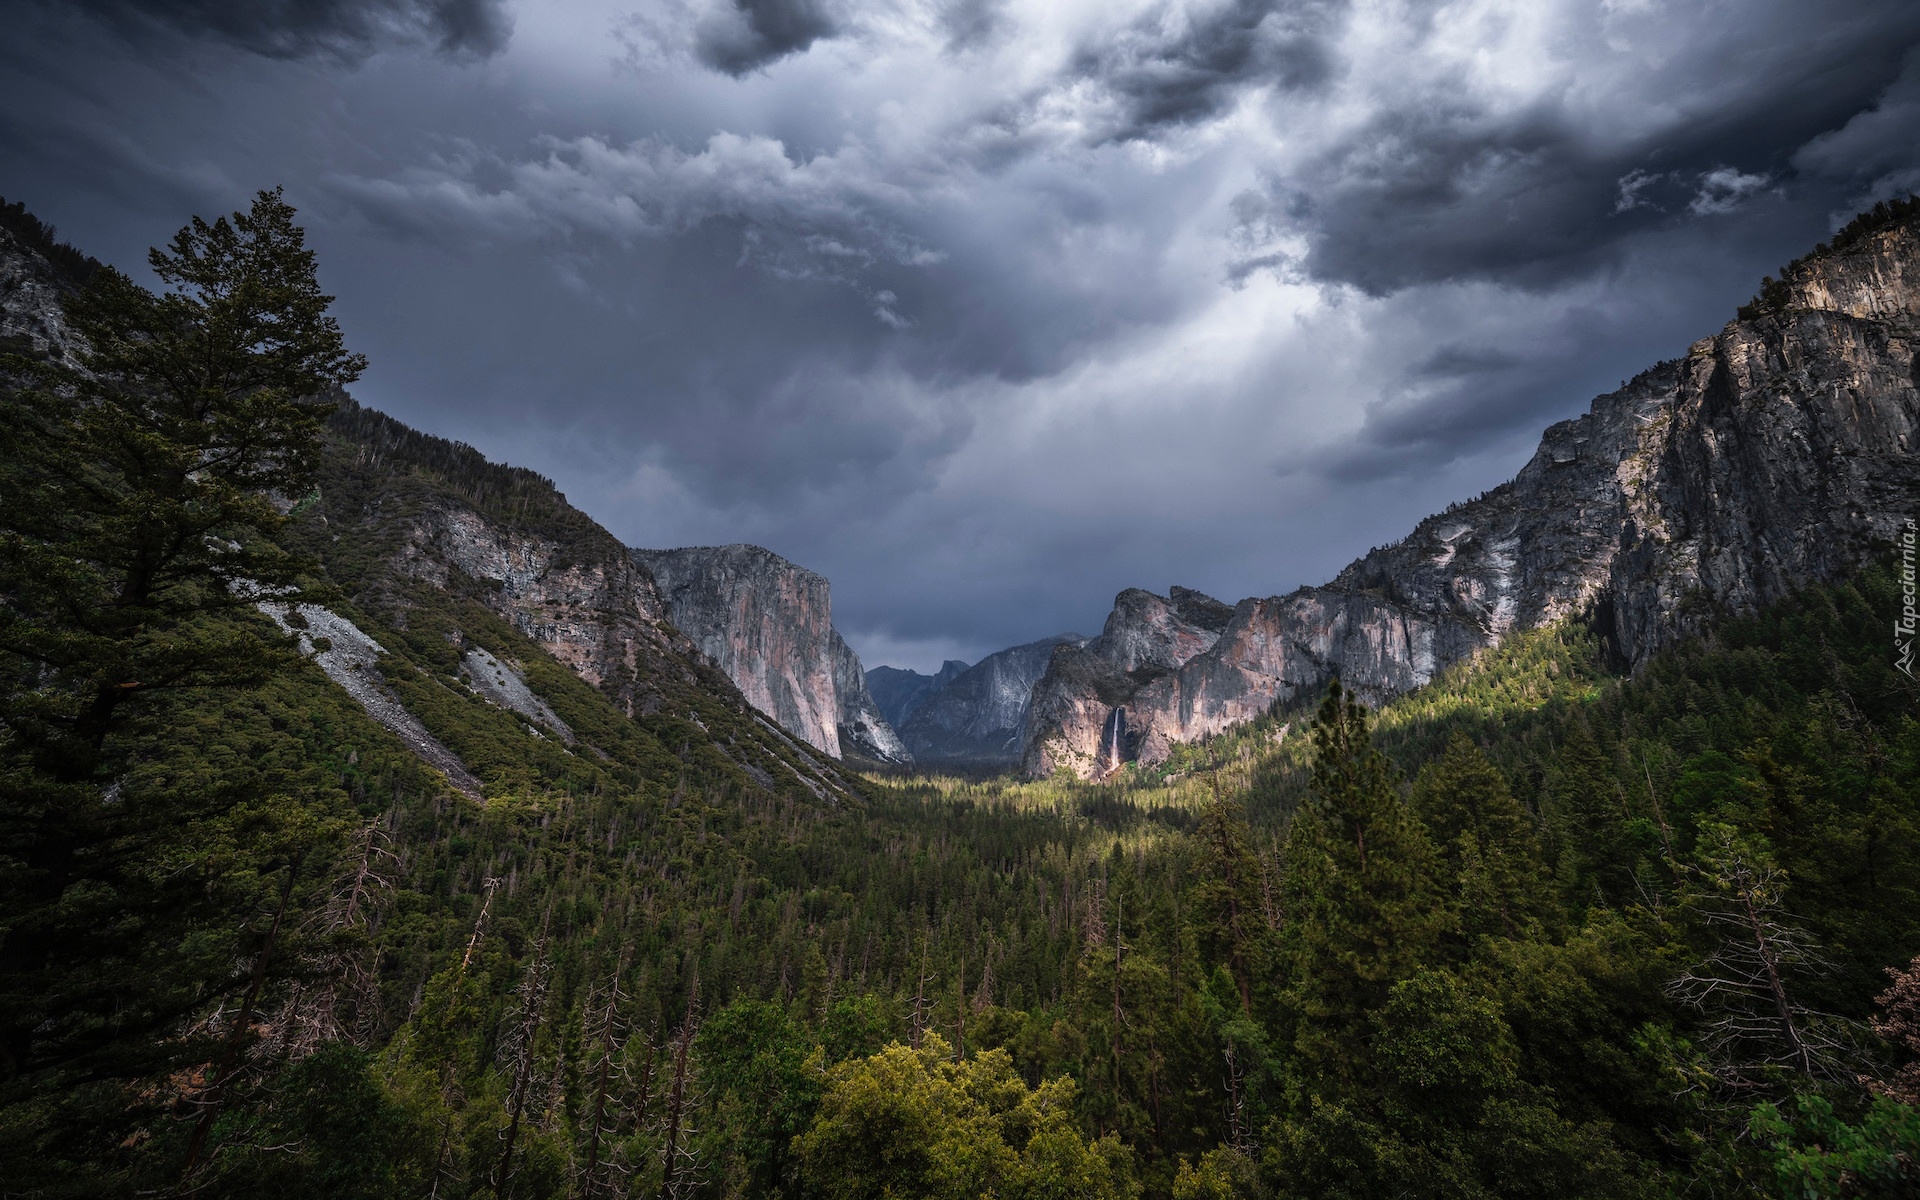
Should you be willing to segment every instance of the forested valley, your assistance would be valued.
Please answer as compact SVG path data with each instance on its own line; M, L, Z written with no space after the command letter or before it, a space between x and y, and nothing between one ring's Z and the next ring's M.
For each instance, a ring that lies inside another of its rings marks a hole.
M451 495L510 527L565 528L571 517L548 485L362 411L342 394L362 367L332 324L291 209L269 192L246 215L189 227L153 260L162 294L93 266L65 301L77 360L17 353L5 363L0 573L0 1196L388 1197L1715 1197L1914 1196L1920 1165L1920 690L1889 653L1898 557L1756 613L1731 614L1627 677L1580 621L1521 634L1374 710L1332 682L1323 693L1102 783L854 771L770 736L716 675L660 669L635 707L584 681L484 604L484 583L394 575L389 544L339 521L348 508L390 521ZM394 693L479 784L456 788L300 652L298 604L324 605L373 637ZM544 735L460 683L461 647L513 662L577 741Z

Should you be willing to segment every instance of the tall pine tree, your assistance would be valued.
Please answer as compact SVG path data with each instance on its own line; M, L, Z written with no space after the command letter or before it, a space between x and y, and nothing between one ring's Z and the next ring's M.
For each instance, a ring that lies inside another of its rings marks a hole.
M259 194L249 210L209 224L196 218L148 261L164 289L156 294L108 267L64 303L76 341L72 359L8 359L0 386L0 421L10 431L0 455L0 804L0 1076L0 1105L33 1105L35 1096L101 1096L109 1107L142 1094L117 1082L156 1075L202 1051L176 1034L184 1018L223 997L257 994L304 858L323 848L323 833L304 824L295 801L216 857L205 823L241 806L279 804L275 797L240 794L214 765L190 762L192 748L156 733L171 697L261 684L293 660L287 641L250 607L262 592L293 592L303 565L275 544L286 500L310 491L329 399L365 365L345 349L293 211L276 192ZM174 756L181 784L134 770L163 753ZM46 1148L9 1147L41 1161ZM90 1123L67 1115L67 1132Z

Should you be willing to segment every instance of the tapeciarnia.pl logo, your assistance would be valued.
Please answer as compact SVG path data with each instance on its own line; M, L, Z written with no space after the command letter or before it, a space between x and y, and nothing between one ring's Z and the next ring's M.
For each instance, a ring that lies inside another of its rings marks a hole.
M1914 518L1908 517L1900 541L1901 563L1899 573L1899 583L1903 607L1894 624L1896 660L1896 667L1914 679L1915 673L1916 628L1920 623L1920 615L1916 611L1916 541L1920 535Z

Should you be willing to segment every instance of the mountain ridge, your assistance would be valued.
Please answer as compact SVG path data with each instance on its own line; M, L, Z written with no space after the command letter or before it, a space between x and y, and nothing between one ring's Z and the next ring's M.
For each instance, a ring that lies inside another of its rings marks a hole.
M1443 668L1522 630L1586 615L1628 667L1699 629L1709 609L1752 610L1806 583L1835 580L1858 566L1920 506L1911 456L1920 417L1920 211L1897 205L1862 218L1822 250L1794 262L1725 328L1592 402L1587 413L1549 426L1531 460L1509 482L1419 521L1407 538L1357 558L1327 584L1241 600L1211 642L1197 626L1168 641L1170 599L1124 591L1093 648L1056 651L1035 691L1023 735L1022 770L1032 778L1062 770L1095 779L1130 761L1163 762L1172 744L1202 738L1318 689L1336 675L1373 702L1420 687Z

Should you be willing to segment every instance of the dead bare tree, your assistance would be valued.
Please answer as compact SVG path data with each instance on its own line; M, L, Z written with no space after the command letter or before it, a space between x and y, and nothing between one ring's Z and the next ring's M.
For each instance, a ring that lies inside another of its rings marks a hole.
M691 1050L699 1027L698 1004L699 979L696 972L690 985L685 1016L673 1041L672 1070L666 1102L661 1166L663 1194L670 1200L685 1200L699 1188L698 1158L690 1142L697 1132L690 1121L700 1099L694 1077Z
M1694 886L1690 906L1717 941L1709 955L1668 985L1673 999L1701 1013L1705 1023L1702 1045L1724 1086L1741 1092L1764 1088L1783 1070L1830 1081L1850 1081L1854 1074L1846 1069L1849 1047L1836 1034L1841 1020L1801 1006L1789 989L1789 977L1831 969L1811 935L1788 920L1784 911L1785 876L1764 857L1725 828L1712 833L1707 867L1693 869Z
M1260 884L1261 892L1262 914L1269 931L1276 933L1280 931L1285 921L1284 911L1276 895L1272 870L1268 855L1263 853L1258 856L1261 877Z
M586 1113L586 1142L584 1162L576 1182L580 1195L589 1199L620 1194L630 1168L619 1155L617 1143L609 1153L608 1141L631 1119L624 1100L630 1081L625 1053L629 1034L623 1010L627 997L620 984L628 960L624 951L604 990L590 995L584 1010L583 1045L589 1048L586 1075L592 1090Z
M990 939L983 962L982 973L974 991L972 1002L973 1011L977 1014L985 1012L992 1005L993 973L993 962L997 947Z
M911 1016L909 1044L915 1050L920 1048L926 1027L926 1006L925 987L927 978L930 931L923 931L923 942L918 983Z
M543 1020L549 982L547 951L551 909L549 905L533 950L532 962L517 991L515 1020L502 1042L501 1055L509 1063L508 1125L501 1135L504 1145L493 1183L495 1194L505 1200L511 1192L513 1155L534 1079L536 1041Z
M469 968L473 957L482 943L487 926L493 895L504 880L497 877L488 876L483 879L484 898L482 907L478 915L461 963L461 969L463 973Z
M1246 1110L1247 1090L1246 1069L1241 1065L1235 1044L1229 1040L1223 1045L1223 1053L1227 1068L1229 1133L1227 1145L1242 1155L1250 1155L1255 1151Z
M1097 878L1089 881L1088 887L1089 895L1087 899L1082 931L1083 953L1089 953L1106 944L1107 932L1104 915L1105 891L1103 882Z
M359 1046L373 1033L379 1010L378 973L368 965L365 942L401 863L380 820L368 823L354 841L358 851L332 888L327 903L307 921L307 931L316 946L273 1024L274 1051L296 1060L308 1056L325 1043L342 1040Z
M962 953L958 983L958 1000L956 1008L956 1039L954 1051L954 1060L957 1064L965 1059L965 1023L968 1010L968 1002L966 988L966 955Z
M457 1187L459 1180L457 1145L453 1136L453 1115L464 1097L453 1057L450 1052L440 1066L442 1114L434 1168L427 1200L439 1200L443 1186L450 1189ZM502 882L498 877L485 876L482 882L484 897L457 973L463 979L473 958L483 944L493 895Z

